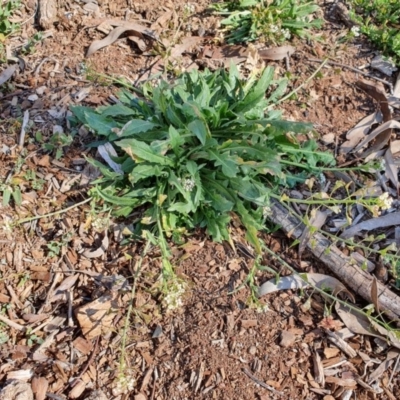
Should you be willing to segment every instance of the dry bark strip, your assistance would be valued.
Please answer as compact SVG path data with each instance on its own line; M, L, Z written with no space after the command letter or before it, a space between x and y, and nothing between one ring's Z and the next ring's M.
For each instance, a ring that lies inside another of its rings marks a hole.
M343 282L349 287L370 303L374 302L371 296L371 287L373 283L373 277L368 273L364 271L356 265L350 264L350 258L344 255L338 247L320 233L314 233L313 240L307 244L307 248L321 261ZM274 199L271 199L271 214L268 218L276 224L280 225L285 232L290 234L290 237L299 238L305 229L305 225L295 216L290 214L284 206ZM378 298L381 311L385 311L389 318L398 320L400 317L400 299L397 295L382 284L378 283Z
M52 28L54 23L58 19L57 15L58 11L58 7L57 0L39 0L38 7L38 22L41 27L46 30Z

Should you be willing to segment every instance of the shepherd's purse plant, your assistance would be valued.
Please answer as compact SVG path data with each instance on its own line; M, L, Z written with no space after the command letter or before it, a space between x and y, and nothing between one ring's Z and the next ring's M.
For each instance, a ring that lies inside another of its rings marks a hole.
M185 73L173 83L161 81L156 85L144 84L138 97L125 89L121 94L119 104L101 107L96 110L80 106L71 108L74 115L72 122L85 124L99 139L95 144L109 165L91 159L91 163L99 168L102 174L91 190L92 196L111 205L115 215L125 217L136 214L136 232L149 231L162 250L164 274L173 274L166 237L178 241L195 228L203 228L216 241L230 240L230 224L233 219L244 227L249 241L257 252L262 252L257 233L262 228L271 193L278 192L281 186L293 184L306 178L321 165L334 164L331 154L317 152L317 144L312 140L299 141L295 135L309 133L313 127L309 124L282 120L280 111L267 111L286 91L286 79L274 80L274 70L268 66L260 75L251 75L246 81L242 80L236 67L232 66L229 72L223 70Z

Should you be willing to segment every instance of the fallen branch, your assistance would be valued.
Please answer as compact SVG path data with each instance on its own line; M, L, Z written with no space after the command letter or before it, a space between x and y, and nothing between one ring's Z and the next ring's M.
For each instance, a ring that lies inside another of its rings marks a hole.
M341 282L343 282L359 295L372 304L371 289L373 278L368 272L364 271L358 266L351 263L350 258L344 255L337 246L336 246L321 233L317 232L313 234L313 240L308 242L307 248L337 276ZM288 213L287 209L275 199L271 199L271 213L268 217L269 220L276 224L280 225L282 229L292 237L298 239L303 233L305 226L295 215ZM389 318L396 320L400 319L400 298L392 291L382 284L378 283L378 298L381 310L384 310Z

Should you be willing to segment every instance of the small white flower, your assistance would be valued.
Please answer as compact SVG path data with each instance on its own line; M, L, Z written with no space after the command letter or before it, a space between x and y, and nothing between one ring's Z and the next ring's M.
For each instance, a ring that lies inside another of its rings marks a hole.
M355 37L361 36L360 35L360 28L357 26L353 26L351 29L351 31Z
M287 29L282 29L281 31L283 35L286 40L289 40L291 37L290 31Z
M378 199L379 199L378 203L382 210L387 210L391 208L393 202L393 198L389 196L388 192L385 192L381 195L380 195Z
M277 33L279 31L279 27L275 25L271 25L270 28L270 32L275 33Z
M264 206L263 209L263 217L266 218L272 214L272 211L270 207L268 206Z
M122 394L127 394L133 391L135 387L135 379L131 376L127 376L122 373L118 375L116 383L112 390L112 394L115 396L118 396Z
M192 179L184 179L182 183L182 185L185 191L191 192L195 186L195 181Z
M172 283L172 284L168 289L168 294L165 296L164 301L168 310L173 310L182 306L183 305L182 296L184 295L186 288L186 284L180 281L176 281Z
M187 3L184 7L184 11L189 14L191 14L195 12L196 11L195 4L191 3Z

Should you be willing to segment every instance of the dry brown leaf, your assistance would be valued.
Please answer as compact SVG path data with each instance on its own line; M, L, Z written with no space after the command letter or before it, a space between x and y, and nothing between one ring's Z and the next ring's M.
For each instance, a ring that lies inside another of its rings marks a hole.
M183 38L182 42L172 47L170 56L174 58L178 57L191 48L199 43L205 39L200 37L194 36L190 36L192 37L187 37Z
M45 400L46 398L46 394L49 384L48 380L46 378L42 377L34 377L32 380L31 387L32 385L32 390L35 396L35 400Z
M112 326L112 322L118 309L118 305L116 299L116 295L107 294L100 297L100 298L81 307L76 312L76 316L77 318L83 333L87 340L90 340L98 336L102 333L107 333Z
M375 308L375 312L378 313L379 313L379 309L378 290L378 284L375 276L374 275L371 285L371 298Z
M220 61L224 63L225 67L229 67L231 63L239 64L247 60L249 50L246 47L238 45L225 45L219 47L205 46L199 58L208 58L214 61Z
M76 274L68 277L63 280L56 290L55 290L53 295L49 297L48 301L51 303L57 301L64 300L65 302L66 298L66 293L76 282L79 276L80 275Z
M136 23L132 22L127 22L123 25L118 27L111 31L109 35L105 38L100 40L96 40L92 42L87 51L86 57L90 57L94 53L102 48L106 47L112 44L118 40L122 35L126 33L130 36L133 36L138 34L146 36L151 39L158 40L158 38L154 31L146 27Z
M272 48L266 49L262 49L258 50L259 55L262 59L267 60L281 60L285 58L285 57L289 57L295 52L295 48L291 46L287 45L289 46L283 46Z
M383 116L383 125L368 136L367 140L363 140L364 145L376 137L374 145L369 149L359 155L362 159L373 153L383 148L388 142L392 133L392 127L390 123L392 119L392 113L389 106L385 90L382 84L378 82L372 82L364 80L360 80L355 84L378 102ZM355 149L359 149L363 146L361 144Z

